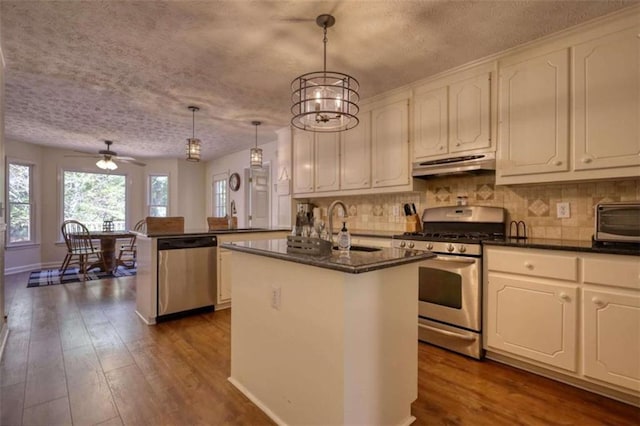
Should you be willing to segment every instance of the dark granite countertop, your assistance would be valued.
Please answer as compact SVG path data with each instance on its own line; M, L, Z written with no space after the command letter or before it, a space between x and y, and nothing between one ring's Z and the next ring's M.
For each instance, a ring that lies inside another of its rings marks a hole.
M524 239L508 238L504 240L497 240L483 241L483 245L494 245L516 247L555 250L611 254L640 256L640 246L636 245L612 244L596 245L589 241L570 240L558 239L530 238Z
M197 236L222 235L234 234L251 233L276 232L289 231L292 229L288 228L243 228L224 230L217 230L209 231L205 228L200 229L187 229L183 232L156 232L152 233L140 232L133 232L139 235L153 238L156 237L166 237Z
M350 251L348 256L343 256L336 250L329 256L312 256L299 254L287 253L287 239L272 239L271 240L249 241L222 244L222 247L231 250L275 258L287 261L354 274L367 272L401 265L428 259L436 255L428 251L412 250L407 250L396 248L382 248L372 252Z

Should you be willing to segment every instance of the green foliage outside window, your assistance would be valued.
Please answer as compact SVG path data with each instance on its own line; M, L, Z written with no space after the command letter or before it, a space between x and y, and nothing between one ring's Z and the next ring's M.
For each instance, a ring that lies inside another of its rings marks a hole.
M80 221L91 230L102 230L103 220L113 220L116 230L125 229L126 206L126 177L123 175L65 171L63 179L63 198L64 220L72 219Z
M150 192L149 197L149 216L165 217L167 216L168 196L168 176L164 175L151 175L149 178L149 188Z
M28 165L17 164L9 163L8 189L9 217L9 243L22 243L32 241L32 216L31 193L31 174L32 166Z

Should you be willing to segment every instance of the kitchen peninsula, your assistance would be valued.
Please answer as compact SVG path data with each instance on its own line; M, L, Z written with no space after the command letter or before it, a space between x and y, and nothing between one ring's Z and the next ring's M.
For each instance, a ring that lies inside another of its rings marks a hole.
M172 302L167 300L160 300L158 285L161 272L172 277L165 284L169 285L173 294L183 293L188 298L187 303L194 303L199 306L215 305L215 309L230 307L230 277L228 264L231 252L210 246L206 255L191 256L189 250L185 250L181 255L184 264L177 267L175 263L165 263L161 269L160 251L163 242L170 243L179 239L193 240L210 238L214 245L232 241L268 239L282 237L288 234L290 230L275 228L245 228L209 231L205 229L197 229L181 231L136 232L137 260L136 299L136 313L147 324L155 324L159 316L159 307ZM208 280L198 285L197 295L193 291L192 280ZM167 270L167 265L171 265L172 270ZM207 301L196 300L200 298Z
M287 239L274 239L223 244L223 248L233 251L231 262L232 270L233 304L231 327L231 382L278 424L327 424L408 425L415 420L411 413L411 404L417 397L417 286L418 262L433 256L430 252L383 248L370 252L352 251L346 256L334 251L330 256L318 257L287 253Z

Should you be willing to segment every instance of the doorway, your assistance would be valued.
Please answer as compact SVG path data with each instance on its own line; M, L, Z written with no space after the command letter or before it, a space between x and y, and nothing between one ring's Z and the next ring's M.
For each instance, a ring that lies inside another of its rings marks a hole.
M270 168L267 163L260 169L246 169L245 175L249 178L245 180L246 184L247 204L247 222L249 227L254 228L266 228L270 226L270 193L269 188L270 182Z

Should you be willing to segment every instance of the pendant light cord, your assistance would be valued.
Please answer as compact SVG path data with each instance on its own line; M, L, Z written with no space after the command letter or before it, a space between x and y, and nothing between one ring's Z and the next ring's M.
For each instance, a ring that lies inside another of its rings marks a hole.
M327 47L327 40L328 42L327 34L327 25L326 22L323 26L323 35L324 35L323 39L324 49L323 68L325 76L326 76L326 67Z

